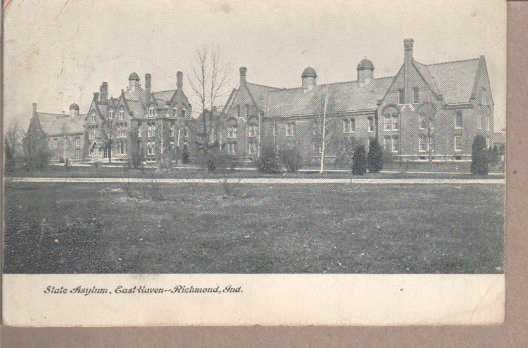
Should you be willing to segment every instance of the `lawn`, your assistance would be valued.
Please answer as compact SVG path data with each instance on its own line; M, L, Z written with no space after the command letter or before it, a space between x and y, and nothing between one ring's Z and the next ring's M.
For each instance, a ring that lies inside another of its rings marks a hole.
M334 185L290 184L276 185L208 184L165 185L155 184L62 184L6 183L6 198L5 271L9 273L317 273L503 273L503 185L376 185L344 184Z

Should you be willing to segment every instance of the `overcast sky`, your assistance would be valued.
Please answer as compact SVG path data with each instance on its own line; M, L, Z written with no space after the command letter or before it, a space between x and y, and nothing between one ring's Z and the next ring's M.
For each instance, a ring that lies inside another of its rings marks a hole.
M495 104L496 131L504 127L506 91L506 6L503 0L445 0L321 1L315 2L292 0L240 1L218 0L102 0L12 0L5 13L4 108L7 123L17 118L24 127L31 116L31 102L37 102L41 111L62 112L73 102L79 103L82 112L86 112L93 95L102 81L108 81L111 95L118 96L121 89L126 87L129 73L135 70L142 78L147 71L152 74L153 90L175 89L177 69L188 73L194 50L203 45L218 44L233 67L232 88L237 86L239 65L248 67L248 81L280 87L294 87L300 85L300 73L309 64L317 70L319 83L352 80L356 78L356 64L366 56L374 62L376 77L394 75L403 61L403 38L415 38L415 59L425 64L486 56ZM186 80L183 88L190 97L191 91Z

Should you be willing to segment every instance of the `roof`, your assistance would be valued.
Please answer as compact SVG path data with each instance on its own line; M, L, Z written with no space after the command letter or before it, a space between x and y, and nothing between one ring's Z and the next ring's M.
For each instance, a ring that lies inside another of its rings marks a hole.
M257 107L263 110L265 109L266 101L270 92L280 90L279 88L262 85L246 82L246 85L254 101L257 105Z
M360 61L357 66L357 70L374 70L374 66L372 62L368 59L365 58Z
M385 92L388 88L393 78L391 77L373 79L365 84L354 81L318 85L309 90L303 88L283 89L270 92L267 103L267 116L287 116L306 115L320 113L323 111L323 102L327 94L328 96L327 112L330 113L376 109L378 100L382 98Z
M157 102L162 104L164 105L171 101L172 98L176 90L168 90L164 91L152 92L152 95Z
M495 132L493 142L499 144L506 144L506 134L503 132Z
M73 118L68 115L64 114L47 113L39 112L38 115L39 119L42 129L46 135L51 136L55 136L75 134L79 134L84 132L83 125L83 119L85 115L81 115L78 117Z
M447 62L436 64L425 65L415 61L417 69L424 75L424 79L429 83L435 92L443 95L445 103L464 103L470 100L475 82L476 77L479 67L479 57L473 59Z
M317 76L316 72L314 68L310 66L307 66L302 73L301 77L303 78L308 77L317 77Z
M136 72L132 72L129 76L129 80L134 80L138 81L140 80L139 76Z

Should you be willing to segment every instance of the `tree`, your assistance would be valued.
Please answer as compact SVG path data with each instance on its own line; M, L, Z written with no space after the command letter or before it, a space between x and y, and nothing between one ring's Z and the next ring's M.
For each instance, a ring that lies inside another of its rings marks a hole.
M128 155L129 167L134 169L141 168L143 163L144 158L143 157L143 153L139 143L139 139L138 134L139 130L137 126L135 127L129 127L128 136L128 148L127 146Z
M13 121L15 122L10 123L6 131L5 136L5 142L6 166L6 170L11 170L15 167L17 160L23 158L23 147L24 131L19 125L17 121Z
M363 175L366 173L367 167L367 161L365 147L362 145L358 145L355 150L353 156L352 171L353 175Z
M33 117L28 130L25 135L23 140L23 144L25 164L26 168L30 170L37 169L45 169L47 166L51 155L49 150L47 138L41 127L40 122L37 117Z
M374 138L370 140L368 156L367 161L368 159L368 168L369 172L377 173L382 170L383 166L383 151L377 139Z
M472 148L472 152L471 173L477 175L488 175L488 153L486 143L486 139L481 135L476 135L473 141Z
M499 151L497 146L495 144L492 148L491 145L488 150L489 162L489 163L491 166L495 166L499 163L500 157Z
M286 168L288 172L295 172L302 167L303 159L297 146L291 146L280 151L280 158L281 162Z
M257 167L260 172L272 174L273 173L281 173L281 166L277 154L272 146L264 146L261 150L260 156L257 161Z
M221 53L219 46L203 46L195 51L193 64L191 69L192 73L188 80L194 95L198 100L200 107L200 114L202 118L203 129L197 135L203 138L198 142L198 147L204 154L206 158L208 150L212 147L209 141L210 130L209 129L209 121L207 116L212 115L206 110L213 110L219 99L226 95L228 91L227 89L231 72L231 65L225 61Z

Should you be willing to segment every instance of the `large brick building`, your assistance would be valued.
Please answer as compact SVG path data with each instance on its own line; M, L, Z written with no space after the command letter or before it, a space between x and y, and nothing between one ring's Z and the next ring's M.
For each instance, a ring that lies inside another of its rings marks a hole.
M143 88L136 72L130 74L127 88L122 90L118 98L109 96L107 82L102 83L98 92L95 92L86 114L80 114L78 105L74 103L70 107L70 114L54 114L38 112L36 103L33 104L33 114L30 124L30 129L38 127L47 137L52 156L50 160L95 161L128 161L132 151L136 151L145 161L156 161L164 154L166 159L177 160L184 147L191 147L192 107L183 90L183 73L178 71L175 89L153 92L151 74L146 74Z
M242 159L250 159L257 156L262 146L269 145L280 149L289 146L298 146L306 163L320 161L322 145L322 121L325 114L325 154L329 161L336 160L347 144L363 144L367 147L372 138L377 138L386 152L392 154L393 158L404 161L418 161L428 159L430 155L435 161L470 160L472 141L477 134L483 135L490 145L493 141L493 99L484 55L473 59L432 64L419 63L414 57L414 41L406 38L403 49L403 63L395 75L390 77L375 78L373 62L363 59L357 66L357 80L324 84L318 84L316 70L308 66L302 73L300 87L287 89L260 85L247 81L247 68L240 68L240 84L231 94L223 110L224 124L224 149Z

